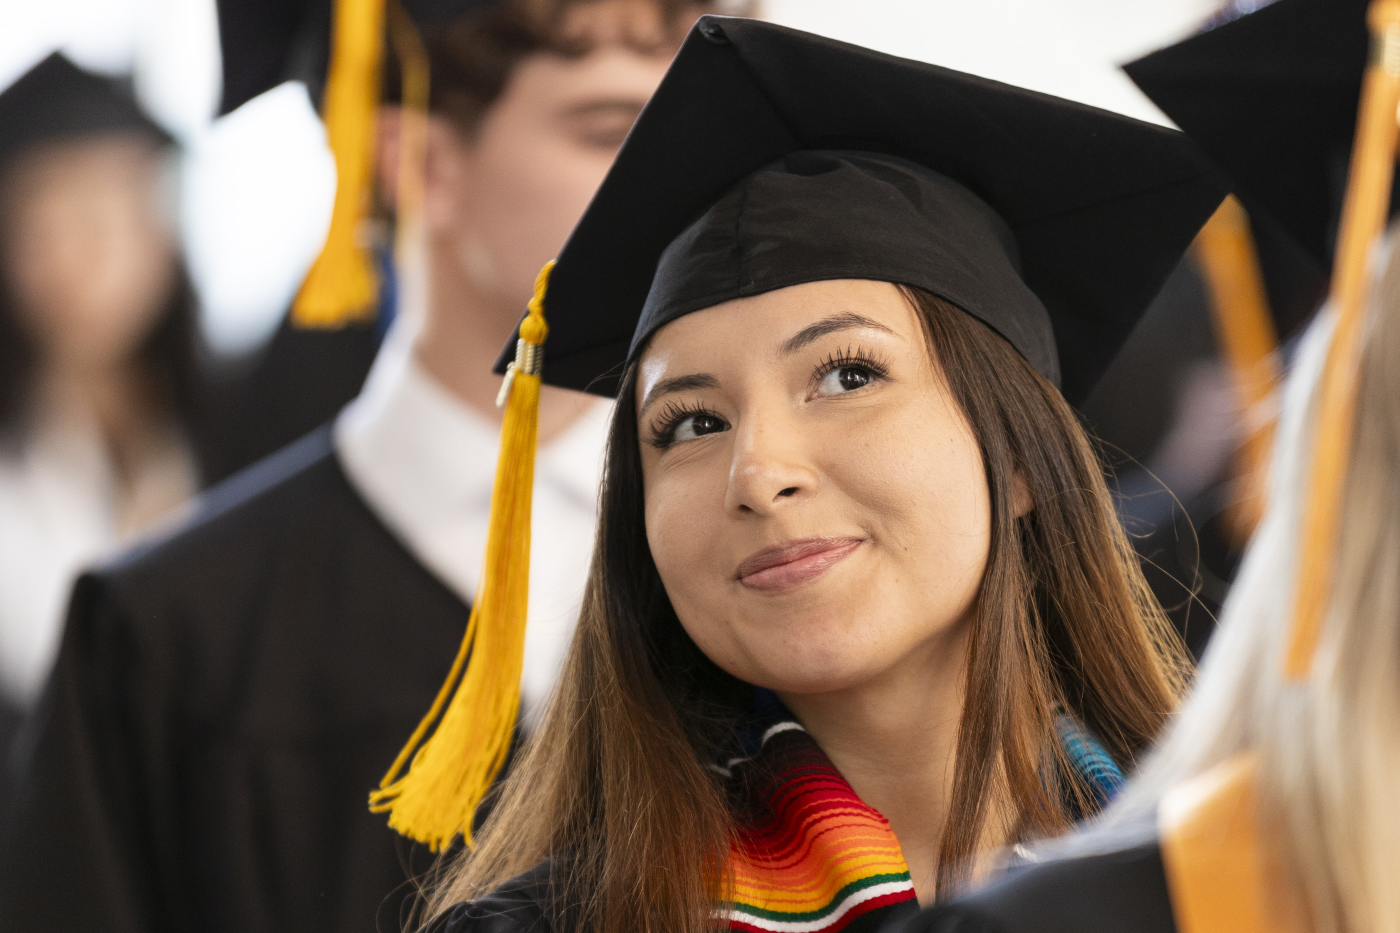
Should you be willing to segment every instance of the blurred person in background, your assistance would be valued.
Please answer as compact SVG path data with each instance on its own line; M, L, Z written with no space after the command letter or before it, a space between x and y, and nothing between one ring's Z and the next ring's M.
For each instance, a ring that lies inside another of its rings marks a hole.
M29 726L7 849L0 853L0 928L125 931L357 931L398 928L422 857L366 808L366 798L438 691L468 620L484 546L500 427L492 362L529 300L536 271L558 252L693 19L714 5L683 0L455 0L450 21L425 27L432 77L425 192L427 303L420 327L403 314L391 330L362 395L335 421L212 490L185 528L78 581L56 670ZM526 721L549 693L577 614L593 534L607 404L559 389L543 399L534 515L536 534L524 679ZM315 30L314 12L231 1L220 8L227 100L274 86L304 55L293 40ZM390 193L397 173L399 113L382 110L379 169Z
M198 470L191 444L197 394L192 292L181 261L174 224L171 140L117 83L81 70L57 53L38 64L0 95L0 703L10 718L34 701L53 661L70 587L81 569L186 501L196 490ZM0 725L0 749L8 731Z

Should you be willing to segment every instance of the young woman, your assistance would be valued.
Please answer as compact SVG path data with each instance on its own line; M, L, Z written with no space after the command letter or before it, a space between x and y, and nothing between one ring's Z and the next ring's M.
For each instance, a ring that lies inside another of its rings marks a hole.
M81 71L57 53L37 65L0 96L0 418L0 700L25 706L37 696L55 652L67 597L77 571L189 497L196 489L197 471L190 445L196 373L193 292L184 272L165 191L170 139L107 80Z
M755 22L704 18L686 43L561 257L549 288L548 382L617 394L595 556L580 624L552 707L516 761L473 848L442 879L429 911L435 931L867 930L986 870L989 850L1058 831L1097 808L1171 712L1183 674L1182 655L1117 526L1100 467L1069 403L1084 394L1220 196L1176 134L1075 105Z

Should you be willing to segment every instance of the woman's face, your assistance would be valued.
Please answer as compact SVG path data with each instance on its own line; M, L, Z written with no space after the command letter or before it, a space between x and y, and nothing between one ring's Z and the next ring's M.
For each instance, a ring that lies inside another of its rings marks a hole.
M878 282L847 280L805 284L725 303L678 319L656 333L641 359L638 390L648 543L663 582L683 627L710 659L743 681L785 693L808 694L860 687L899 665L936 663L939 653L961 650L989 553L990 501L980 451L970 426L933 360L915 312L895 286Z
M46 363L74 371L101 369L122 363L141 346L157 321L174 281L176 249L174 231L159 193L160 150L144 137L116 136L48 145L21 158L6 173L3 195L3 231L0 269L16 302L21 326L35 341Z

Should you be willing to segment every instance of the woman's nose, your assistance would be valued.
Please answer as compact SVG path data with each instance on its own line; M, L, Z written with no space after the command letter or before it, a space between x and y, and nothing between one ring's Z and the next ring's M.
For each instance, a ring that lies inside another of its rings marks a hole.
M818 483L818 476L806 455L806 447L795 427L778 418L749 418L749 424L736 429L735 445L726 496L726 508L734 513L767 515L814 492Z

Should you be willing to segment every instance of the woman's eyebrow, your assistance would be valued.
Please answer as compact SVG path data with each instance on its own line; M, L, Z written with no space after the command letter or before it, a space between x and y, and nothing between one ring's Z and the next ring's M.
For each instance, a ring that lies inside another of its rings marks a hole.
M879 322L851 312L842 312L830 316L805 327L786 341L781 348L781 354L787 355L799 350L825 335L843 330L855 328L870 328L893 334L892 330Z
M644 414L649 407L662 396L677 392L697 389L718 388L718 380L713 375L706 373L700 373L673 377L661 380L653 386L645 395L639 415Z

